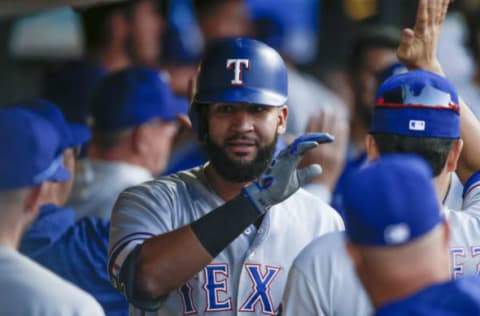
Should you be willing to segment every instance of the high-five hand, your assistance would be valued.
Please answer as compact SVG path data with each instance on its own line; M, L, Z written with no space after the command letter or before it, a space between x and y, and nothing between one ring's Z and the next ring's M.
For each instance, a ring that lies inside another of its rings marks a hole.
M441 26L445 18L450 0L419 0L417 14L414 29L408 28L403 30L400 44L397 50L397 56L400 62L410 70L420 68L431 71L436 73L443 74L436 55Z

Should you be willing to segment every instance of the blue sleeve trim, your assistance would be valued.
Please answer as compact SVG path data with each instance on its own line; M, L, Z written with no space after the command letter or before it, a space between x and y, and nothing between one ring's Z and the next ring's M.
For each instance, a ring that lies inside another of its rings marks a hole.
M466 182L464 186L463 193L463 198L467 194L472 187L474 185L480 182L480 170L476 172L466 181Z

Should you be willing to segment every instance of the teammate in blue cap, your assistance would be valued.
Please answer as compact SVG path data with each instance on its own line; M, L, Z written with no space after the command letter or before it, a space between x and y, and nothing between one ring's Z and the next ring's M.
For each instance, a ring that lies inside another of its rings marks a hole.
M56 129L51 123L40 116L24 109L7 107L0 109L0 146L3 150L0 156L0 223L2 235L0 243L0 282L5 288L0 298L0 315L105 315L99 304L89 295L17 252L22 233L36 217L40 206L49 198L47 193L52 181L66 181L72 177L69 171L62 166L62 142Z
M105 267L107 263L107 254L109 227L109 221L88 217L76 221L76 214L74 209L64 207L65 202L70 194L75 172L75 151L90 138L90 132L87 127L80 124L68 123L63 114L57 106L45 100L39 99L29 99L12 104L11 106L25 108L41 116L52 124L60 137L60 152L59 157L63 157L62 163L69 171L72 176L69 180L50 184L46 190L45 197L38 216L23 235L19 248L20 252L26 255L63 278L71 282L94 296L104 309L107 315L127 315L128 305L124 297L111 286Z
M416 156L392 154L384 156L350 177L345 195L346 203L347 248L359 276L369 295L378 316L423 315L450 316L459 315L480 315L480 285L477 278L471 277L451 281L449 247L449 226L440 213L440 206L436 190L432 180L432 172L428 163ZM395 187L394 195L389 189Z
M277 137L285 132L287 113L287 75L284 62L276 51L263 43L247 38L231 38L217 41L209 47L199 68L194 98L189 111L194 129L206 148L210 160L205 165L151 181L124 191L115 204L111 222L109 271L114 285L125 294L137 309L154 311L158 315L209 313L228 316L233 313L274 314L278 308L291 262L304 245L321 234L342 229L344 224L334 210L314 196L298 188L312 177L319 174L319 166L312 165L299 171L295 170L304 152L332 139L328 134L312 134L298 139L272 162Z
M170 155L171 147L181 122L187 120L188 102L175 97L166 81L158 70L142 67L131 67L108 76L99 84L92 99L93 129L93 136L89 146L88 158L81 161L79 165L83 171L76 179L72 195L66 205L76 209L78 217L90 215L95 217L109 219L114 204L119 194L128 187L139 184L150 179L164 170Z
M455 171L465 186L462 211L455 211L443 206L442 211L451 228L450 241L451 275L456 278L478 274L479 264L476 245L479 239L480 224L479 205L480 188L479 181L480 159L477 151L480 147L480 125L467 106L463 104L451 83L442 76L435 54L436 40L448 6L448 0L420 0L415 30L404 29L403 39L398 51L398 55L403 64L412 71L392 76L383 83L377 94L370 130L366 140L366 146L369 159L374 160L387 153L414 153L423 157L431 167L439 195L439 199L443 204L449 186L451 173ZM315 241L300 254L290 272L288 287L284 300L284 309L286 315L371 315L373 308L355 273L352 263L346 252L344 234L331 234ZM387 188L395 196L395 187L386 188L377 186L379 194Z

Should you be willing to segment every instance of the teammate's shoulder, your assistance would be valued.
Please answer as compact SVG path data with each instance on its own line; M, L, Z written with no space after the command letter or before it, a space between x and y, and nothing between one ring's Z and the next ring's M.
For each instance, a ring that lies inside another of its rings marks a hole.
M302 251L298 256L296 261L302 262L303 261L310 261L321 254L333 253L345 249L345 235L343 231L335 231L323 235L316 238L309 243Z
M477 208L471 207L461 210L453 210L449 208L444 207L442 211L445 219L448 221L454 231L457 225L461 223L462 225L462 230L466 229L468 225L469 226L473 226L475 231L478 231L478 227L480 227L480 210L477 210Z
M160 194L164 192L169 195L174 194L174 195L180 190L185 189L198 181L198 176L200 167L194 168L167 175L162 175L138 185L130 187L123 192L129 194L141 193L142 194Z
M91 295L72 284L66 281L47 269L28 258L20 254L14 258L16 265L17 273L9 276L7 272L4 279L2 277L2 283L7 284L11 284L12 289L15 288L15 290L24 295L29 297L31 301L50 303L54 300L62 303L64 307L68 306L79 311L83 308L85 309L93 307L98 311L102 309ZM48 284L50 290L45 292L45 284ZM92 315L99 315L97 313Z

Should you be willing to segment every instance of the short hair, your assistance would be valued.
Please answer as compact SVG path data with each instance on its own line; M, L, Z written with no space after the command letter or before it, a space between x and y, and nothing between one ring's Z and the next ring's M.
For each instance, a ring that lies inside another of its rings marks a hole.
M422 137L383 133L372 133L373 138L374 138L380 154L397 153L414 153L424 158L428 163L432 169L434 176L438 176L444 168L450 151L454 143L458 139L446 138Z
M194 103L196 104L192 104L192 111L196 111L196 117L198 118L198 122L194 122L199 125L197 130L198 132L198 138L200 141L204 141L208 137L209 127L208 119L209 117L209 105L211 104L203 103Z
M365 54L368 49L373 48L384 48L397 49L400 42L400 35L401 33L399 29L391 25L387 25L370 22L359 25L360 27L353 41L350 51L348 62L348 68L351 73L357 73L364 65Z
M126 5L125 1L124 2L116 3L96 6L88 8L82 10L78 10L81 19L86 49L87 52L97 52L110 44L111 33L112 31L109 27L108 18L116 12L124 12Z
M87 52L97 52L107 46L110 42L112 30L109 27L108 22L108 18L116 12L123 14L128 19L131 17L138 4L146 0L127 0L116 3L99 5L93 7L77 10L81 18ZM152 0L157 4L160 10L160 14L165 17L166 11L168 7L166 0Z
M91 145L95 147L99 152L107 152L113 149L121 143L123 139L124 139L131 133L132 129L128 128L129 129L123 129L110 131L106 131L94 129L91 141Z

